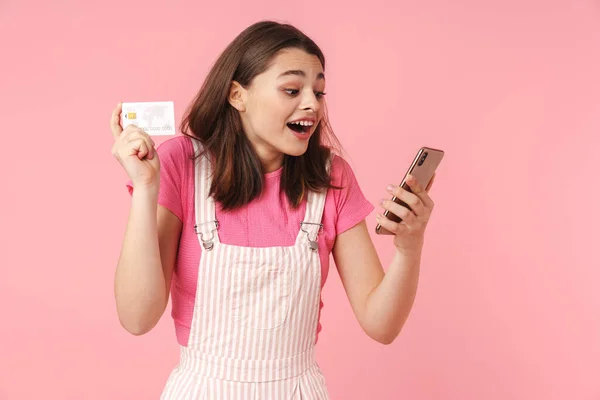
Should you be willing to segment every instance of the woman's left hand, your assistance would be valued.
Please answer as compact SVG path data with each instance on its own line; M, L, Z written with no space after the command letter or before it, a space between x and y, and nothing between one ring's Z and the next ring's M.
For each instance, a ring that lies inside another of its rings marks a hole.
M426 188L422 187L413 176L409 175L405 181L411 189L412 193L395 185L388 186L388 192L408 205L411 209L390 200L382 200L381 206L386 210L402 219L400 223L393 222L381 214L377 216L377 221L381 226L394 234L394 244L398 251L404 254L420 254L424 240L424 233L434 207L434 203L428 193L433 183L435 176L430 181Z

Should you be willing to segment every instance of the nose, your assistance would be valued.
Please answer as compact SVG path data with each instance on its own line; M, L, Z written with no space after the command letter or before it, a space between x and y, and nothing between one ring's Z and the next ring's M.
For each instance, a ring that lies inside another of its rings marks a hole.
M306 110L311 110L316 113L320 110L321 105L319 100L316 96L312 90L309 89L304 91L305 95L303 97L301 105L301 109Z

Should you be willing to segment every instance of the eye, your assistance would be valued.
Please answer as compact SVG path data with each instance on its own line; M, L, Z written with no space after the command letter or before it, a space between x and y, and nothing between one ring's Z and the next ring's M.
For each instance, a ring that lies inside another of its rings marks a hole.
M298 95L299 91L298 89L285 89L283 90L291 96L295 96ZM321 99L327 93L318 91L314 93L317 99Z

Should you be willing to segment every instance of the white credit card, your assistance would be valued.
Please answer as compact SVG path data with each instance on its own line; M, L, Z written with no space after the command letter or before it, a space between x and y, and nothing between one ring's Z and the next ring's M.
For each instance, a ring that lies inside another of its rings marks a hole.
M121 120L123 129L132 124L137 126L151 136L164 135L175 135L176 131L175 126L174 102L170 101L162 102L126 102L122 103L122 109Z

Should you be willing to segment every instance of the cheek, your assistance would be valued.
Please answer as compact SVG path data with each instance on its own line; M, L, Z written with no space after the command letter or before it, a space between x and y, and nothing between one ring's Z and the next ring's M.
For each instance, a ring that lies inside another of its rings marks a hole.
M271 106L263 105L261 108L256 110L252 118L253 122L253 126L258 129L262 132L266 134L275 131L280 131L285 125L286 117L281 114L278 110Z
M295 109L284 101L279 100L279 101L266 102L261 105L260 109L257 109L256 117L255 119L256 123L272 131L275 130L279 132L286 127L286 123L293 115Z
M286 123L293 115L296 109L297 105L293 104L294 102L282 97L279 93L270 93L266 94L262 93L260 95L256 95L249 104L248 111L251 128L256 134L264 137L281 135L283 131L287 128Z
M285 121L287 120L279 114L275 109L268 107L265 103L262 106L254 110L249 120L250 124L250 128L254 134L265 140L269 141L281 136L283 131L286 126Z

